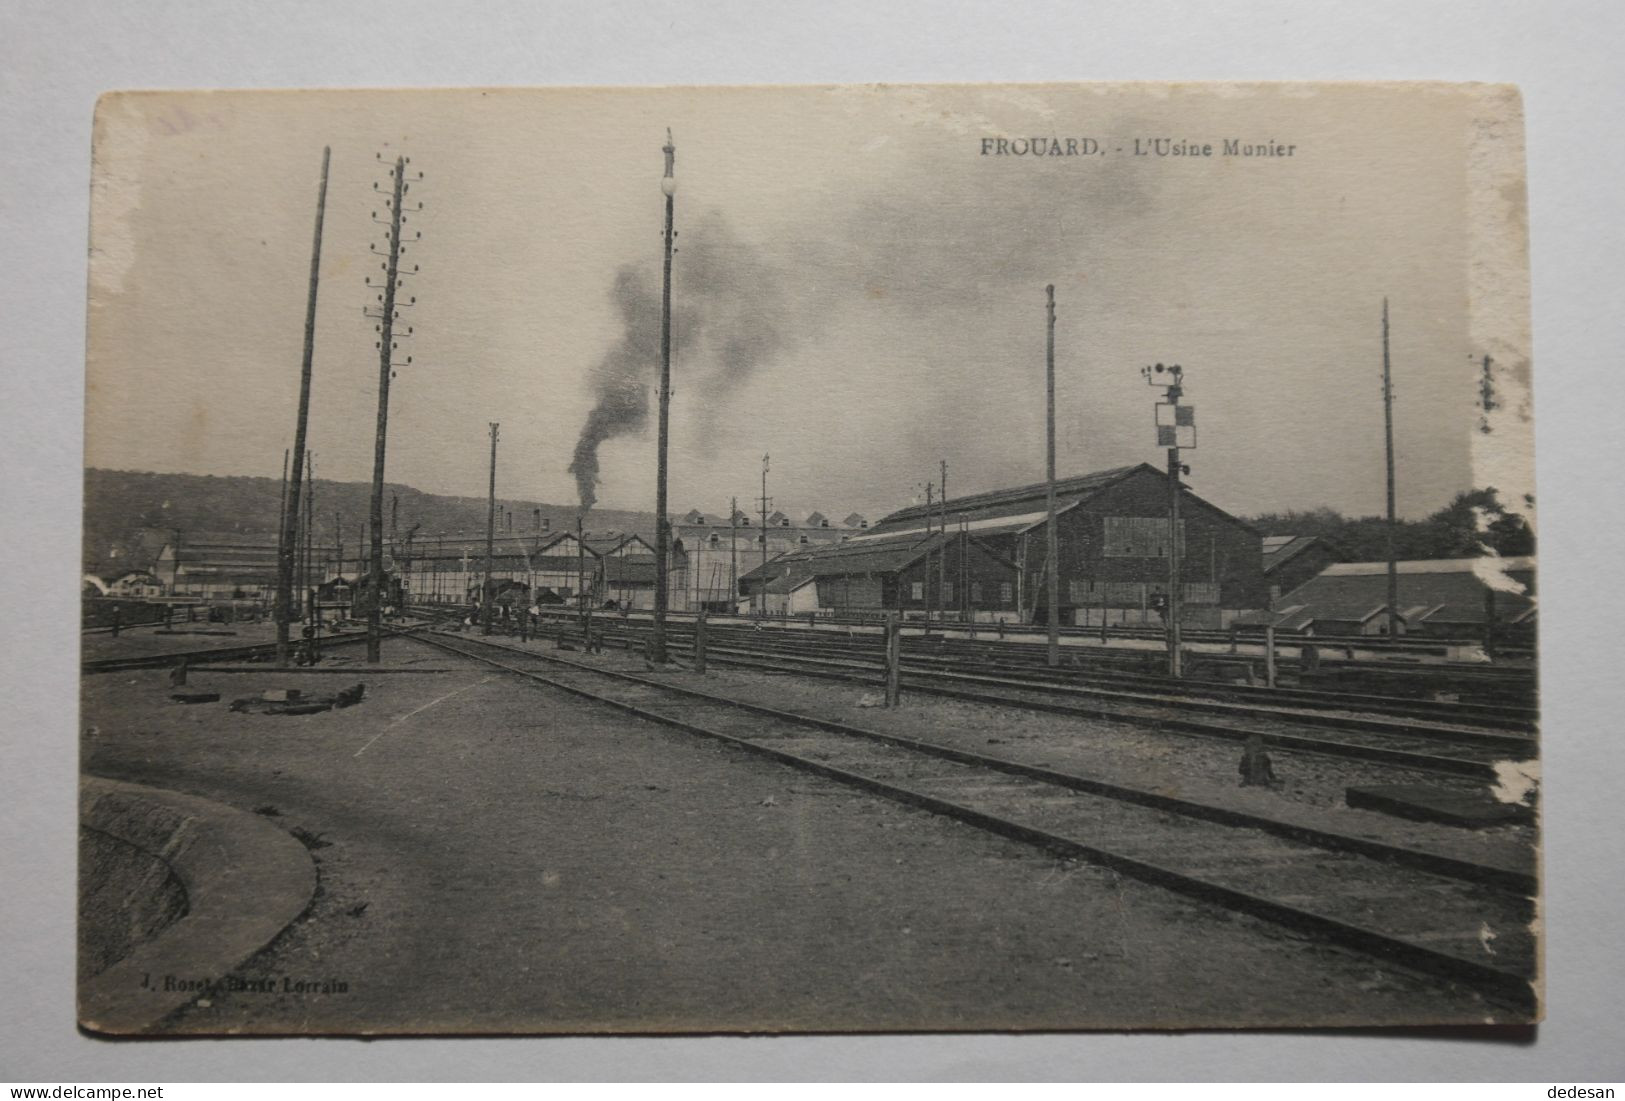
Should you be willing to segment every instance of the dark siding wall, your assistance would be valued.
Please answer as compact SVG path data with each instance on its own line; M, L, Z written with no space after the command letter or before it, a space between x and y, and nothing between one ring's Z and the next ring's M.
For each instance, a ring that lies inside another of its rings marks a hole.
M946 547L946 593L940 590L941 564L938 555L934 554L908 567L899 576L899 607L906 612L922 612L929 608L946 609L951 613L964 609L976 612L1007 613L1012 619L1016 612L1016 575L1012 566L1002 561L980 540L973 538L966 542L962 561L960 541L956 535ZM921 596L915 597L916 582L920 587Z
M1217 586L1217 607L1232 609L1264 608L1268 597L1262 569L1262 536L1228 514L1186 495L1181 506L1185 543L1182 549L1181 576L1184 584ZM1074 523L1088 522L1088 564L1095 581L1159 582L1165 587L1167 579L1166 557L1114 557L1103 554L1106 516L1163 517L1167 512L1167 483L1165 477L1144 470L1088 502L1079 512L1087 511L1087 517L1079 517Z
M840 614L846 611L871 612L883 610L889 606L886 598L895 587L876 576L859 575L848 577L823 577L816 580L819 607Z
M1268 588L1282 595L1289 593L1315 577L1329 565L1340 560L1327 547L1317 543L1294 557L1266 576Z
M1167 514L1167 482L1164 476L1146 469L1058 517L1060 599L1064 622L1071 622L1071 612L1081 607L1140 608L1147 594L1167 591L1168 561L1163 555L1127 556L1106 554L1107 517L1165 518ZM1181 517L1185 534L1180 573L1187 590L1186 620L1194 625L1218 625L1218 609L1264 608L1269 600L1261 563L1262 537L1236 519L1187 495L1182 502ZM1042 567L1046 547L1042 526L1026 535L1024 594L1027 609L1042 618L1044 587ZM1019 546L1012 540L1011 556L1019 559Z

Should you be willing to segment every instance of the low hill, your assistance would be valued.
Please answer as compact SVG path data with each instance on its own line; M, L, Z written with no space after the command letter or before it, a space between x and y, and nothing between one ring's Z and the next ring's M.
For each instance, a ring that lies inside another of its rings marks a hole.
M281 480L270 478L159 473L91 468L85 474L83 570L106 576L145 566L174 532L201 532L275 535L280 511ZM421 533L484 532L487 508L486 498L428 494L402 484L385 484L384 517L387 532L394 500L397 528L402 537L416 523ZM370 498L370 484L316 479L314 493L315 541L329 545L339 533L346 545L354 546L364 532ZM504 530L535 531L538 514L550 530L574 529L577 506L498 497ZM653 513L597 508L587 516L586 530L653 530Z

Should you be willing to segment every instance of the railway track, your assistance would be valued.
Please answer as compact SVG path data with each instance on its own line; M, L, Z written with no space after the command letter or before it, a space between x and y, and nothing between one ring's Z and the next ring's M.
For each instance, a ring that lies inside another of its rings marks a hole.
M164 652L85 660L80 663L83 674L97 674L137 669L171 667L184 658L189 665L233 661L251 661L276 655L276 645L269 643ZM365 631L326 637L320 641L321 649L352 645L366 641Z
M1519 870L1481 865L1421 850L1313 829L945 746L789 712L488 640L430 632L413 636L429 645L503 670L534 684L569 693L650 721L717 740L920 809L941 814L1061 856L1083 860L1231 911L1250 915L1397 966L1456 982L1523 1013L1532 1009L1535 948L1531 933L1533 877Z
M1533 734L1537 715L1534 708L1423 700L1334 691L1185 680L1095 667L1089 655L1068 655L1081 664L1050 668L1042 663L1042 655L1031 661L1013 660L999 643L943 645L941 640L904 636L903 661L917 667L956 672L992 674L1070 685L1085 685L1191 699L1197 707L1208 701L1257 704L1270 709L1289 707L1431 721L1438 724L1501 729ZM871 657L878 663L883 650L879 642L866 635L839 641L800 636L784 637L784 631L711 630L709 636L720 642L732 640L775 651L835 658ZM683 623L667 630L671 637L692 640L692 628ZM647 634L649 629L627 623L622 629Z
M1329 714L1322 709L1237 703L1199 696L1097 688L1086 684L1006 677L927 666L906 655L901 678L905 689L971 702L1133 724L1184 735L1242 741L1255 734L1276 749L1341 759L1365 761L1484 781L1498 779L1497 763L1510 759L1529 760L1539 756L1536 738L1506 731L1449 726L1400 717ZM708 642L708 660L732 666L877 685L884 679L876 660L798 652L779 641L752 634L748 647ZM605 626L604 636L630 646L646 637L647 630L624 623ZM692 653L692 633L671 635L669 643L675 651Z

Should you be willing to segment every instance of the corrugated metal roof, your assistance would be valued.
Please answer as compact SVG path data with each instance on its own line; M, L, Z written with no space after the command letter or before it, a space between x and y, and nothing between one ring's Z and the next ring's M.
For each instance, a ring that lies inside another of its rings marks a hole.
M876 525L894 524L903 520L922 519L928 515L935 515L945 508L951 518L966 512L980 513L997 507L1044 499L1047 493L1047 482L1033 484L949 499L946 505L915 505L889 514ZM1056 480L1056 496L1084 499L1110 486L1142 468L1157 473L1150 464L1141 463L1135 465L1113 468L1075 477Z
M1325 542L1316 536L1285 536L1276 535L1263 537L1263 571L1267 574L1283 565L1316 544Z
M1473 574L1482 576L1485 571L1534 571L1536 560L1535 556L1507 557L1482 556L1470 558L1401 561L1396 563L1396 573L1403 575ZM1337 563L1328 566L1322 576L1344 577L1353 576L1386 575L1386 561Z
M1047 509L1033 511L1027 502L991 506L973 511L949 512L949 528L956 531L962 526L974 533L984 536L1023 532L1043 524L1047 519ZM894 522L886 521L863 534L850 538L850 544L908 535L925 536L927 522L940 525L940 518L921 516L915 519ZM1057 499L1057 516L1081 504L1082 498Z
M1528 617L1534 607L1534 557L1498 559L1454 559L1398 563L1398 604L1408 624L1429 623L1483 624L1486 617L1486 595L1494 582L1496 620L1516 623ZM1386 563L1336 563L1285 596L1282 602L1301 607L1300 619L1349 619L1351 607L1386 609L1387 603ZM1503 584L1521 586L1523 591L1508 591ZM1496 566L1505 567L1506 573L1497 572Z

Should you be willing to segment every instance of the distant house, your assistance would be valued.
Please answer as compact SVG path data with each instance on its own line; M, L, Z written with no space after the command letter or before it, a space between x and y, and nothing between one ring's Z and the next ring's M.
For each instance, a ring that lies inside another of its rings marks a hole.
M1492 624L1502 638L1532 634L1536 616L1534 556L1404 561L1396 564L1400 630L1407 634L1451 638L1477 638ZM1388 633L1387 564L1381 561L1331 564L1308 582L1280 598L1275 611L1277 628L1313 635L1359 634L1376 635Z
M811 528L826 528L830 526L829 521L821 512L814 511L806 519L805 526Z
M1262 566L1272 603L1283 594L1293 591L1317 575L1331 564L1343 561L1346 556L1336 547L1321 537L1290 535L1265 535L1263 539Z
M850 529L855 528L862 529L868 527L868 522L865 517L860 514L854 512L845 518L842 522L843 526Z
M162 581L149 570L133 570L121 574L107 586L107 594L118 597L148 599L164 595L165 587Z

